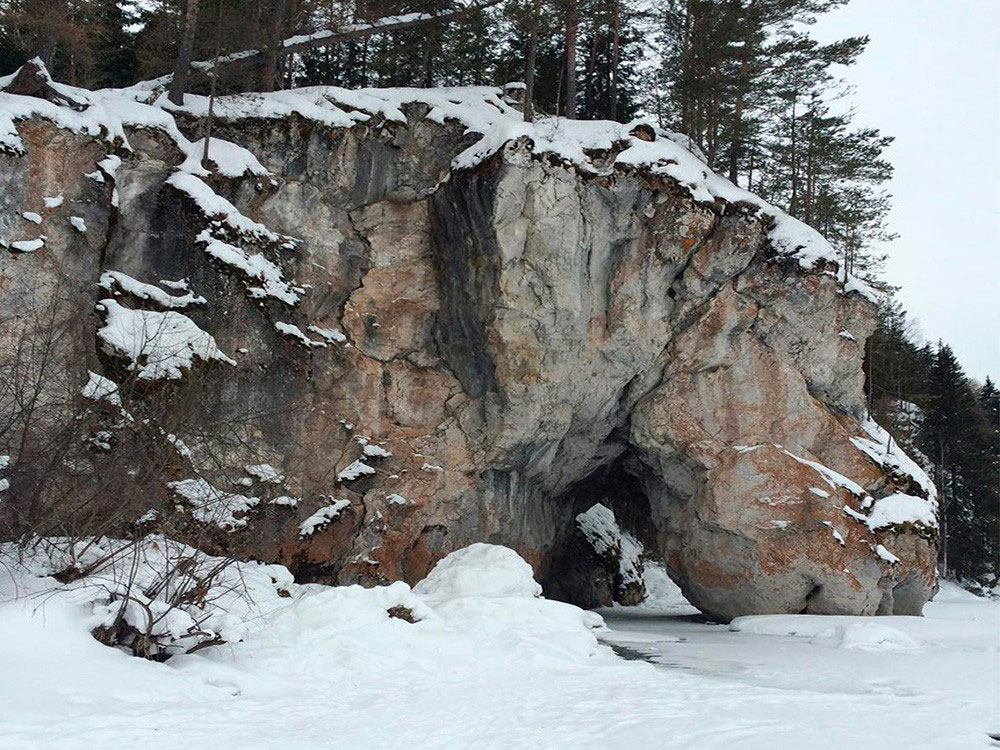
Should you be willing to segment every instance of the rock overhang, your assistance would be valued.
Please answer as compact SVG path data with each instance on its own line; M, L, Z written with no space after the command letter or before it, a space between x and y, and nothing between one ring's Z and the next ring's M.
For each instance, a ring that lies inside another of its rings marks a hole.
M295 248L245 246L236 268L246 279L248 258L259 255L302 285L302 300L266 302L231 282L241 275L207 257L199 236L220 214L162 193L152 202L135 173L184 174L129 132L156 129L187 159L202 101L193 96L181 114L137 102L148 93L72 92L103 111L138 112L105 128L126 158L120 172L81 201L114 226L85 274L116 270L152 282L168 273L161 240L147 230L181 214L192 227L173 227L170 244L199 291L212 289L207 310L191 313L239 363L241 396L215 387L213 412L224 416L242 398L302 400L309 418L260 417L261 450L281 466L303 504L241 510L249 520L229 537L235 548L340 580L419 579L433 560L461 544L486 539L512 545L547 566L576 517L559 504L567 489L616 463L652 509L640 530L652 557L663 558L694 603L720 618L763 611L892 612L894 588L911 612L933 587L934 532L906 526L849 528L820 477L821 497L803 477L816 471L789 454L848 475L874 494L889 494L886 474L912 471L864 418L860 352L874 322L867 303L836 279L835 260L816 252L817 235L709 172L673 135L654 129L655 142L632 136L633 124L548 122L526 125L486 88L405 93L322 89L220 100L218 130L273 173L196 177L212 194L225 195L236 216L301 241ZM89 141L96 135L83 114L63 115L14 97L12 127L42 118ZM350 500L350 510L306 541L293 532L314 506L333 497ZM344 480L359 436L382 438L393 454L366 473ZM801 507L794 523L760 500L778 494L780 482ZM42 180L77 184L82 174L49 172ZM46 147L33 138L8 167ZM330 473L314 465L324 453L337 455ZM132 185L123 203L113 206L117 183ZM184 457L189 471L206 472L195 457ZM742 452L739 445L787 446ZM868 510L838 496L859 515Z

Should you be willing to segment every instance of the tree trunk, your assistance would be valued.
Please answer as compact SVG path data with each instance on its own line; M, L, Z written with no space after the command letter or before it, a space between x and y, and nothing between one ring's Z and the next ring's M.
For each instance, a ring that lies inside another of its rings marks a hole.
M611 54L608 119L615 121L618 117L619 76L620 56L620 42L621 4L620 0L613 0L612 33L611 45L612 44Z
M569 0L566 22L565 53L565 67L564 76L566 84L565 94L566 104L564 111L566 118L575 119L577 115L576 99L577 95L577 78L576 74L577 52L577 36L579 17L578 0Z
M260 91L275 91L278 76L280 56L279 52L284 35L287 0L273 0L270 7L271 15L268 33L267 45L263 51L260 81Z
M747 95L756 88L758 84L756 77L752 75L751 56L751 47L754 40L754 30L758 28L759 21L756 12L756 0L751 0L744 11L741 0L736 0L731 8L742 27L739 78L737 85L737 92L733 115L733 133L730 151L729 178L733 184L738 184L739 161L745 148L744 139L748 135L744 131L744 116Z
M205 125L204 146L201 162L202 168L209 169L210 145L214 114L214 106L217 87L218 72L217 65L221 49L220 32L222 13L223 0L218 0L216 20L216 25L214 31L214 39L215 53L213 69L211 75L211 83L207 117Z
M529 37L526 61L525 78L526 90L525 88L524 118L525 122L532 122L534 118L534 83L541 5L541 0L533 0L532 11L529 28Z
M177 106L182 106L184 95L188 86L198 14L199 0L187 0L184 26L173 73L168 93L168 99Z
M694 0L687 0L684 17L684 24L682 34L682 55L680 68L681 94L680 98L681 120L681 131L686 134L702 147L704 144L700 134L694 127L693 99L690 89L690 83L693 74L694 48L694 29L696 22L696 12Z
M591 36L591 42L585 74L585 84L584 99L586 104L585 115L591 117L599 110L594 104L595 92L596 66L598 42L598 32L595 20Z
M807 114L808 130L807 134L805 187L803 199L803 219L805 223L812 225L814 217L814 194L817 182L817 167L815 155L816 143L816 98L815 93L810 103L810 108Z
M791 192L789 204L789 213L798 219L798 174L797 151L798 147L797 136L797 108L796 108L798 93L794 92L792 100L790 144L791 148L790 159L790 186Z

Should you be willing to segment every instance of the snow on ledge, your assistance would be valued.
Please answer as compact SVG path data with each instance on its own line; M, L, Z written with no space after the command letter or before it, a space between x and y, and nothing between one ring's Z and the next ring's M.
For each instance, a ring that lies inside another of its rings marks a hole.
M852 480L822 464L798 456L786 450L782 451L796 461L812 468L824 479L830 487L842 487L846 489L851 493L859 497L863 497L867 494L863 487Z
M938 528L938 522L934 508L928 500L919 497L898 493L876 500L866 520L867 525L873 530L904 524L922 525L928 528Z
M375 474L376 470L359 458L337 473L337 480L341 482L355 480L365 475Z
M124 272L116 271L106 271L101 276L97 285L103 289L114 292L118 289L139 299L150 301L165 309L177 308L182 309L189 306L206 304L207 300L203 297L189 293L179 296L172 295L154 285L138 281Z
M187 195L195 202L206 217L220 221L237 232L273 242L290 241L291 238L283 237L272 231L265 226L246 217L229 201L215 192L208 184L195 175L184 172L176 172L167 178L166 182Z
M190 504L193 517L200 522L213 524L225 530L234 531L247 524L247 513L260 503L260 499L220 490L202 478L192 478L168 483L168 487Z
M250 253L239 247L215 238L209 230L203 230L196 238L197 242L204 243L204 251L214 259L243 273L249 281L261 284L247 287L250 295L255 298L271 297L293 307L301 298L302 288L288 282L277 264L269 260L262 253Z
M283 482L285 477L276 469L272 465L265 463L260 464L246 465L243 469L254 478L261 482L279 484Z
M238 178L248 173L260 177L271 177L270 173L249 150L232 142L212 136L209 140L208 162L214 166L214 170L206 169L202 163L205 146L205 138L192 142L186 149L187 159L177 168L181 171L201 177L209 176L212 171L221 176L232 178Z
M873 420L870 415L866 415L860 424L869 437L857 437L851 438L852 443L878 465L892 473L910 478L923 490L935 510L937 506L937 491L935 485L921 467L907 455L886 430Z
M97 308L106 315L105 325L96 332L109 353L130 359L129 369L137 372L140 379L148 380L181 378L185 369L191 368L196 358L206 361L218 360L233 365L237 363L219 349L213 337L199 327L188 316L172 311L162 312L128 309L111 298L100 301Z
M92 371L88 371L88 380L81 390L81 394L84 398L95 401L105 401L115 406L121 406L122 404L119 388L115 382L99 374Z
M350 504L350 500L344 499L335 500L330 504L319 509L301 523L299 529L299 533L300 537L308 537L326 526L338 517L343 509L347 508Z

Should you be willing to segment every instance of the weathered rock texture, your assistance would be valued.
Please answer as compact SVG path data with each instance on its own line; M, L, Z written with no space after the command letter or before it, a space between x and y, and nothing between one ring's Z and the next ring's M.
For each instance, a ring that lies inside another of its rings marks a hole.
M89 369L119 381L130 375L94 336L104 319L94 304L111 293L96 286L103 271L116 270L148 284L184 278L208 303L183 309L238 364L196 363L181 381L144 384L126 397L126 407L143 414L143 404L196 388L196 404L173 429L189 448L149 494L149 504L185 518L166 482L202 475L223 491L261 498L236 529L215 531L209 546L287 565L301 577L343 582L417 581L447 552L479 540L511 546L533 563L551 593L598 604L612 595L596 564L569 552L576 515L601 500L668 570L694 604L715 618L771 612L916 614L935 586L933 532L904 525L876 532L844 512L901 486L849 441L863 431L862 348L875 323L871 302L841 289L829 264L808 273L775 253L767 238L767 219L741 203L696 203L684 187L644 169L620 167L598 176L534 151L526 139L512 141L473 169L452 170L451 159L477 138L456 124L427 121L425 105L412 104L406 125L375 118L345 129L293 116L283 119L233 118L216 124L217 135L247 147L275 177L203 178L243 214L299 241L293 249L275 242L253 245L306 290L297 306L248 294L246 277L208 255L198 236L211 223L189 196L166 181L185 156L154 128L131 128L118 172L100 182L86 176L109 150L108 142L33 118L17 123L25 153L0 153L0 234L9 242L44 234L45 246L28 254L0 249L0 317L23 320L27 309L54 303L67 324L59 355L81 386ZM301 521L338 498L351 503L309 536L300 534ZM284 475L280 484L250 480L243 466L265 462ZM860 497L799 459L820 463L862 486ZM311 346L274 328L277 321L292 323L321 346ZM337 474L359 458L375 471L349 480ZM121 305L158 310L151 302L120 291ZM340 330L347 340L328 342L307 326ZM195 119L177 119L192 139L200 127ZM362 456L365 440L392 456ZM24 329L5 322L5 347ZM23 211L41 213L42 225L24 223ZM875 553L880 543L899 559L893 564ZM297 505L268 503L276 495L299 498ZM85 220L86 234L69 226L69 215ZM60 195L61 206L46 209L43 197Z

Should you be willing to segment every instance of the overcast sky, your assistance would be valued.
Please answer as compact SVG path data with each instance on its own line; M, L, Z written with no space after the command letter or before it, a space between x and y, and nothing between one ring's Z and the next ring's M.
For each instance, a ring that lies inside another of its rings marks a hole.
M857 65L845 71L845 76L856 88L857 124L876 127L897 138L888 155L896 170L889 190L894 195L891 227L900 237L889 245L888 281L902 287L901 300L928 341L942 339L952 346L969 376L1000 378L1000 82L1000 0L853 0L846 6L824 16L812 30L821 41L867 33L872 40Z

